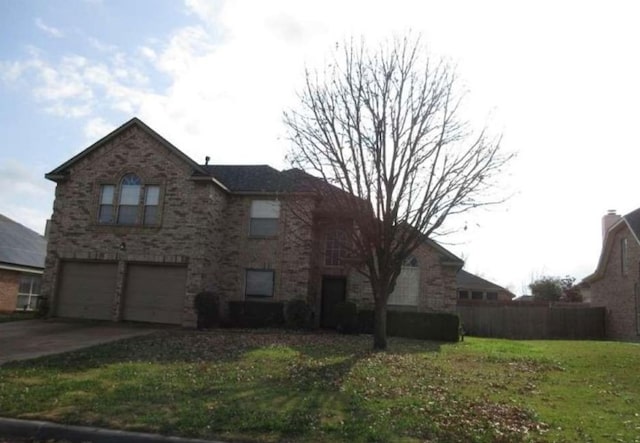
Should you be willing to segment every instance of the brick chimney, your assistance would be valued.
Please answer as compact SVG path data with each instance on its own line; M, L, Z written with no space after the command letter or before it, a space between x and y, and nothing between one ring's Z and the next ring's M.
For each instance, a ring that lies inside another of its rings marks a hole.
M604 242L606 234L611 227L619 220L620 220L621 216L616 213L616 210L608 210L606 214L602 217L602 238Z

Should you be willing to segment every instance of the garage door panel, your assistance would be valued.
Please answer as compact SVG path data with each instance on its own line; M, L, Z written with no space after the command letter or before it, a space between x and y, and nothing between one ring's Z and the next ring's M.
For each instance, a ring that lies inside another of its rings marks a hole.
M125 288L123 318L127 320L159 323L180 324L182 320L182 316L186 286L186 268L174 266L130 265L127 271L127 280Z
M72 262L66 262L62 264L61 279L56 304L56 316L63 317L108 320L112 319L112 308L117 278L117 267L116 263Z

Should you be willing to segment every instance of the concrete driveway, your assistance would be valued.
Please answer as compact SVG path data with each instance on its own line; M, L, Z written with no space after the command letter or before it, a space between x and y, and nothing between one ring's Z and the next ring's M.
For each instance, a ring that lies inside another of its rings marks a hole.
M28 359L46 355L70 351L134 336L149 334L159 329L145 325L113 323L69 321L57 320L28 320L0 323L0 365L9 361Z

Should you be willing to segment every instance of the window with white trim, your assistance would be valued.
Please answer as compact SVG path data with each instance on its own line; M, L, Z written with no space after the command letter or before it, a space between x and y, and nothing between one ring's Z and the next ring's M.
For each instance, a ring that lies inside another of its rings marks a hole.
M98 224L140 225L152 226L159 224L160 216L159 206L160 202L160 185L143 185L142 180L135 174L126 174L121 180L118 187L111 184L104 184L100 186L98 217Z
M335 229L337 230L331 230L327 232L325 250L325 266L340 266L343 264L343 260L346 254L346 235L343 231Z
M40 295L41 275L23 274L20 278L16 307L19 310L33 310L37 309Z
M250 217L250 236L263 237L269 237L276 236L278 232L278 222L280 215L280 202L273 200L255 200L251 202Z
M272 297L274 293L274 280L275 274L273 270L265 270L247 269L245 276L245 296L254 297Z
M401 272L396 281L395 289L389 297L388 302L389 305L416 306L418 301L419 287L419 269L417 260L413 257L406 260Z

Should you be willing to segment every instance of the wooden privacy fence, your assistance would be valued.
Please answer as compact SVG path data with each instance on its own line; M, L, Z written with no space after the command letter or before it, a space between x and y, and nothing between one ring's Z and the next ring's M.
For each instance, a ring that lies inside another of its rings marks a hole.
M501 303L489 304L483 301L483 304L477 303L458 304L457 309L466 334L476 336L517 339L605 339L605 307L593 307L583 304L555 304Z

